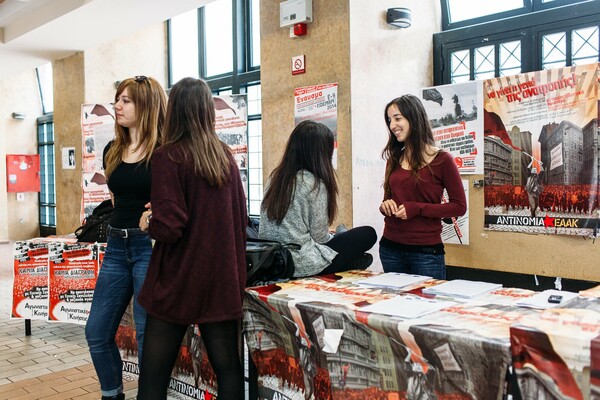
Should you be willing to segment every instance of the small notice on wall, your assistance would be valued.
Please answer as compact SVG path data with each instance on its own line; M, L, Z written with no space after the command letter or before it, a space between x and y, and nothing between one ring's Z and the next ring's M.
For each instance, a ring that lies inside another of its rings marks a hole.
M62 165L63 169L75 169L76 167L75 156L75 148L73 147L65 147L63 148L62 149Z

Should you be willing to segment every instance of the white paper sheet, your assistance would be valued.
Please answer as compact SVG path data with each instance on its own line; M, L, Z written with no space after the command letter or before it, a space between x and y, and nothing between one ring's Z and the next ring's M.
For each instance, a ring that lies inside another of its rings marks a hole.
M382 314L396 316L404 318L416 318L457 304L456 302L427 299L421 297L410 295L404 295L400 296L396 296L390 299L384 300L377 303L359 308L360 311Z
M578 296L578 293L550 289L539 293L529 298L525 298L517 302L516 305L524 307L539 309L547 309L557 307L563 305ZM552 303L548 302L548 298L552 295L562 296L562 299L560 303Z
M502 284L497 284L485 282L477 281L461 280L456 280L448 281L441 284L423 289L423 293L453 297L467 298L471 298L481 294L487 293L493 290L501 288Z
M401 288L407 286L421 282L432 278L427 276L398 273L384 273L379 275L358 281L357 282L358 284L366 286Z

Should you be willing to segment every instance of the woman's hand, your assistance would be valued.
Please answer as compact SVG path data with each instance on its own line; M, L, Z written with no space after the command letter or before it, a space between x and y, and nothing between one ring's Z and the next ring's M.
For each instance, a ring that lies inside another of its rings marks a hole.
M393 199L390 199L383 201L380 206L379 209L381 213L387 216L394 216L395 214L398 210L398 206L394 200Z
M149 227L149 223L151 218L152 218L151 203L149 201L145 206L147 209L147 211L143 212L140 218L139 225L139 226L142 231L147 231Z
M394 212L394 216L401 219L407 219L407 215L405 206L403 205L401 205L397 207L397 210L398 211Z

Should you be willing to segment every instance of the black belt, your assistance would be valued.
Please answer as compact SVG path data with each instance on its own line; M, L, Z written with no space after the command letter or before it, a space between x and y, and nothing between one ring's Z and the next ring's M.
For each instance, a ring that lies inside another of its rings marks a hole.
M126 238L136 236L148 235L148 232L143 231L139 228L128 228L124 229L116 228L109 226L108 229L107 236L112 237L122 238Z

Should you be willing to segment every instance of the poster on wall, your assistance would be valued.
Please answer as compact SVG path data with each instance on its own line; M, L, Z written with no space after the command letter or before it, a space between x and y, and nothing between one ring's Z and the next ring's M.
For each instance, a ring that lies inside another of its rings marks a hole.
M75 169L76 167L75 152L75 148L73 147L65 147L61 149L61 153L62 169Z
M215 125L215 129L219 139L225 143L231 148L235 161L239 168L242 181L246 197L248 197L248 130L247 115L247 95L244 94L240 95L220 95L213 98L215 106L216 118Z
M90 310L98 271L98 244L84 243L70 243L58 242L49 244L48 251L49 301L49 309L48 320L53 321L74 323L82 325L86 324Z
M83 104L81 108L82 148L82 201L81 220L88 216L97 205L110 197L103 166L103 151L108 142L114 138L115 134L115 117L112 103L104 103L102 104Z
M6 154L6 161L7 185L7 192L17 193L28 192L40 192L40 155L28 155Z
M337 134L337 83L325 84L296 88L294 92L295 125L305 120L311 120L322 123L328 127L334 134L335 139L334 146L334 153L332 159L333 167L337 168L338 139Z
M48 315L48 243L41 241L29 240L15 242L13 253L13 296L11 318L36 319L46 320Z
M599 208L598 203L598 64L589 64L527 73L484 80L485 188L485 229L491 230L533 233L575 235L594 237L598 235Z
M469 245L469 215L468 211L463 216L444 219L442 225L442 240L444 244L456 244ZM462 184L464 189L465 195L467 202L467 210L469 210L469 197L468 180L462 180ZM442 200L442 203L448 203L448 196L445 189Z
M463 83L425 88L420 91L421 99L429 117L436 145L452 154L461 174L483 174L483 120L480 109L482 102L482 87L481 82L469 82Z

